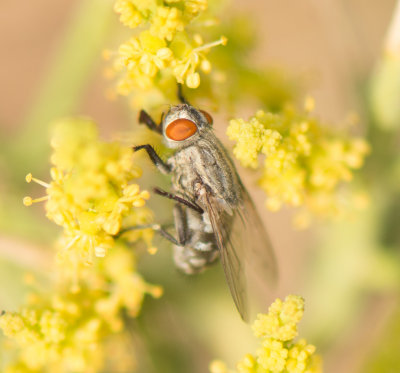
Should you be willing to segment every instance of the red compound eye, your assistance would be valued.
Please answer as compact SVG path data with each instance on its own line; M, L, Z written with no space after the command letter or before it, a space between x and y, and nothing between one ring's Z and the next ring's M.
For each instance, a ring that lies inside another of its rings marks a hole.
M205 117L208 123L211 125L213 124L213 119L211 115L207 112L203 110L199 110Z
M197 132L197 128L196 124L192 121L184 118L180 118L170 123L166 129L166 136L170 139L176 141L182 141L190 137Z

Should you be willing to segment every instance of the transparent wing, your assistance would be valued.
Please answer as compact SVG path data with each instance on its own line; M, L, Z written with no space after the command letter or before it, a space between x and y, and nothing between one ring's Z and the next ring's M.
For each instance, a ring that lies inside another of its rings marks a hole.
M233 244L232 239L230 234L233 221L233 217L221 208L220 204L213 196L206 195L205 200L206 209L209 216L219 250L220 254L220 258L224 271L225 276L234 302L243 320L248 321L248 312L247 297L245 275L245 264L243 258L243 246L239 245Z
M277 263L271 242L263 223L247 191L242 187L241 193L242 197L242 202L241 206L236 213L231 232L231 244L243 246L245 251L245 274L247 282L247 287L246 289L249 294L253 295L258 304L253 306L263 307L262 312L266 311L265 307L270 303L271 294L277 283L278 276Z
M205 204L215 235L226 279L236 306L243 320L248 321L249 314L248 295L249 291L264 296L269 288L273 288L277 279L277 270L276 261L268 235L252 201L246 190L241 185L241 194L242 200L240 206L232 215L225 211L218 200L206 194Z

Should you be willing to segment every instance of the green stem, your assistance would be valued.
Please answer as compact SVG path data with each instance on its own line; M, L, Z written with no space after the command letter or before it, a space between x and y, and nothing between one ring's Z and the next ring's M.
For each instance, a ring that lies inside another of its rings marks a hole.
M58 117L75 114L92 72L101 60L101 52L110 30L111 21L113 16L112 7L112 2L103 0L86 0L81 2L65 34L64 40L60 41L59 51L56 55L49 72L38 94L35 102L22 128L20 136L13 143L12 155L18 160L22 160L23 167L32 171L38 170L47 166L46 158L48 154L48 128L50 123ZM22 163L16 161L16 165Z

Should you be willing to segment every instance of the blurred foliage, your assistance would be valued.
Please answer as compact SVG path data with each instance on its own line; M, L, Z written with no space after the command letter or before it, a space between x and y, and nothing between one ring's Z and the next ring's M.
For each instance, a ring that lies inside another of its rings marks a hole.
M111 27L111 21L113 17L112 4L106 1L85 0L80 2L58 47L54 59L38 93L30 111L21 126L22 130L16 141L4 143L5 149L4 155L12 156L14 165L9 171L13 171L16 176L11 180L16 184L21 183L20 172L26 173L27 168L34 173L46 167L46 159L49 153L48 148L48 128L52 121L61 117L77 113L77 108L80 103L89 79L99 60L100 53ZM90 22L87 21L90 14Z
M388 373L395 373L400 371L400 358L399 354L400 332L400 309L398 308L389 319L386 327L379 340L374 342L372 356L368 357L363 370L364 373L379 373L383 372Z
M216 110L222 107L232 115L236 114L237 108L249 104L253 107L262 107L269 111L279 111L286 103L293 102L299 94L302 83L300 77L296 78L289 73L277 67L267 66L254 60L253 53L258 37L257 30L251 20L251 16L227 13L218 25L210 31L213 38L222 33L228 37L228 43L225 47L212 49L210 54L214 67L212 72L204 77L204 81L200 87L193 92L189 90L185 91L190 100L201 100L205 106Z
M370 93L370 106L377 125L384 130L395 131L400 127L400 86L397 79L400 75L400 57L395 55L388 55L390 54L384 56L377 66L375 71L371 80Z
M398 208L400 199L399 148L400 131L398 113L399 106L395 103L399 88L400 72L391 56L384 54L370 77L366 77L361 99L367 126L367 139L371 148L371 154L367 158L365 166L358 175L357 182L368 190L371 202L366 210L358 214L350 221L337 223L324 229L319 240L320 247L315 251L312 267L313 271L308 274L308 290L304 296L315 301L306 327L312 340L320 346L330 347L334 340L345 330L353 330L359 315L363 312L368 296L377 292L395 298L399 303L400 265L400 238L398 232ZM383 366L376 371L386 372L387 366ZM386 344L385 336L380 336L382 345ZM396 338L393 333L393 340L400 341L400 334ZM377 350L371 350L372 356ZM394 317L391 322L397 323Z

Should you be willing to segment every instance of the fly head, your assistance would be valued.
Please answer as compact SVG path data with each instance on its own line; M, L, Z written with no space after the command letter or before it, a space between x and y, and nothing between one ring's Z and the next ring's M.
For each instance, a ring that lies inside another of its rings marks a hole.
M195 143L201 136L203 132L209 130L212 125L212 117L206 112L195 108L188 104L180 104L182 105L173 106L165 116L162 123L163 132L162 132L166 145L171 148L181 148Z

